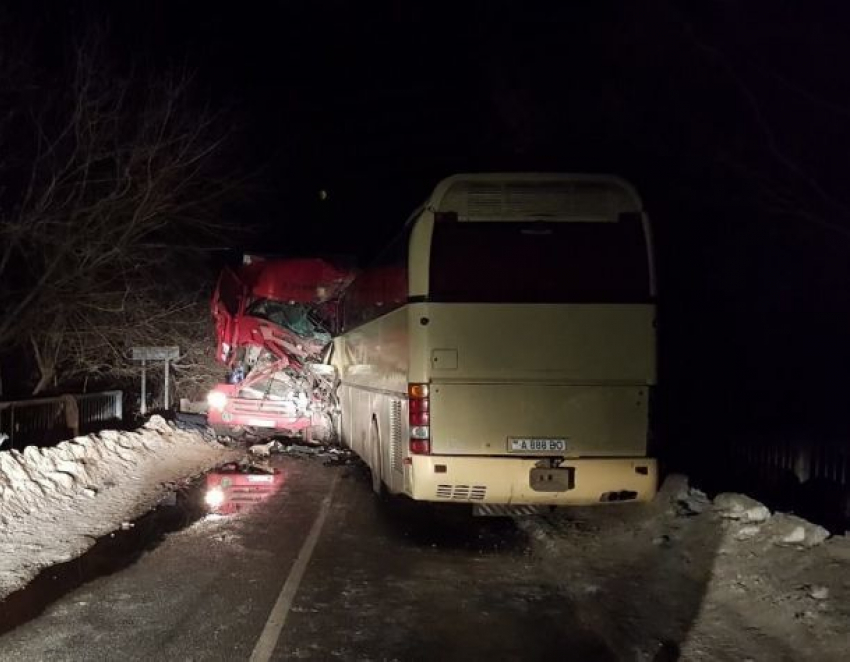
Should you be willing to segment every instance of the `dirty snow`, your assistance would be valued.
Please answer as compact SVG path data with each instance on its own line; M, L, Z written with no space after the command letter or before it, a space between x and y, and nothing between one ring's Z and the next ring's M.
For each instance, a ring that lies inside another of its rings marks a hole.
M770 517L771 513L767 507L753 499L745 495L730 493L721 493L714 498L714 509L727 519L739 520L744 522L755 523L765 522Z
M763 504L743 495L726 493L710 499L703 493L688 486L686 478L676 475L667 481L654 504L632 504L621 507L568 509L545 518L518 519L519 524L530 536L534 553L544 560L552 577L567 589L584 624L616 648L617 658L627 660L679 659L688 660L845 660L850 649L850 537L829 536L825 529L793 515L770 512Z
M21 451L0 452L0 600L25 585L45 567L72 559L94 544L97 538L116 530L155 505L174 483L235 457L236 453L213 441L204 438L199 430L180 430L154 415L142 428L131 432L107 431L70 440L49 448L28 447Z

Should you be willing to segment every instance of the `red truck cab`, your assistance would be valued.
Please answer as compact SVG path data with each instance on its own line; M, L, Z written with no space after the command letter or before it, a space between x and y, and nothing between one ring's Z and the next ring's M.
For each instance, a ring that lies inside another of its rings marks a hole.
M227 379L208 394L208 421L211 425L232 430L262 428L309 436L329 435L332 425L331 418L335 404L335 372L322 361L337 325L339 295L354 276L352 271L318 258L266 259L247 255L239 268L224 268L211 301L216 330L216 358L227 369Z

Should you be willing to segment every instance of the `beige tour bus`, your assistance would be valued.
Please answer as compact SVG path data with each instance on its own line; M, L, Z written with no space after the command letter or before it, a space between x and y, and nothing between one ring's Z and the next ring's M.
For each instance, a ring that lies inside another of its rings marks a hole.
M609 503L652 499L657 485L656 461L648 453L650 393L656 378L655 289L649 225L638 194L626 181L606 174L459 174L441 181L425 204L413 214L398 237L350 285L342 297L342 331L335 339L331 360L339 371L340 437L370 466L374 489L426 501L478 503L480 512L504 507Z

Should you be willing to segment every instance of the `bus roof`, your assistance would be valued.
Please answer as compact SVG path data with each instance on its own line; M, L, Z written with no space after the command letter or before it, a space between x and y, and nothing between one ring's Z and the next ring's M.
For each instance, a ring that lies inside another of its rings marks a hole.
M454 175L443 180L438 184L425 206L432 212L455 212L460 220L520 220L524 219L594 221L615 221L621 213L643 212L643 204L635 189L624 179L612 175L598 174L537 173L476 173Z

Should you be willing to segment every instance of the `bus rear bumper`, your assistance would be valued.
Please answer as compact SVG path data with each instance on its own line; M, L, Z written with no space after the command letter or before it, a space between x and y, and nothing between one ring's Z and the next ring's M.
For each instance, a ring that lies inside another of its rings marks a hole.
M413 456L409 467L409 494L413 499L426 501L499 504L588 505L628 501L651 501L657 489L657 461L649 458L602 458L565 460L556 470L539 469L540 458L429 456Z

